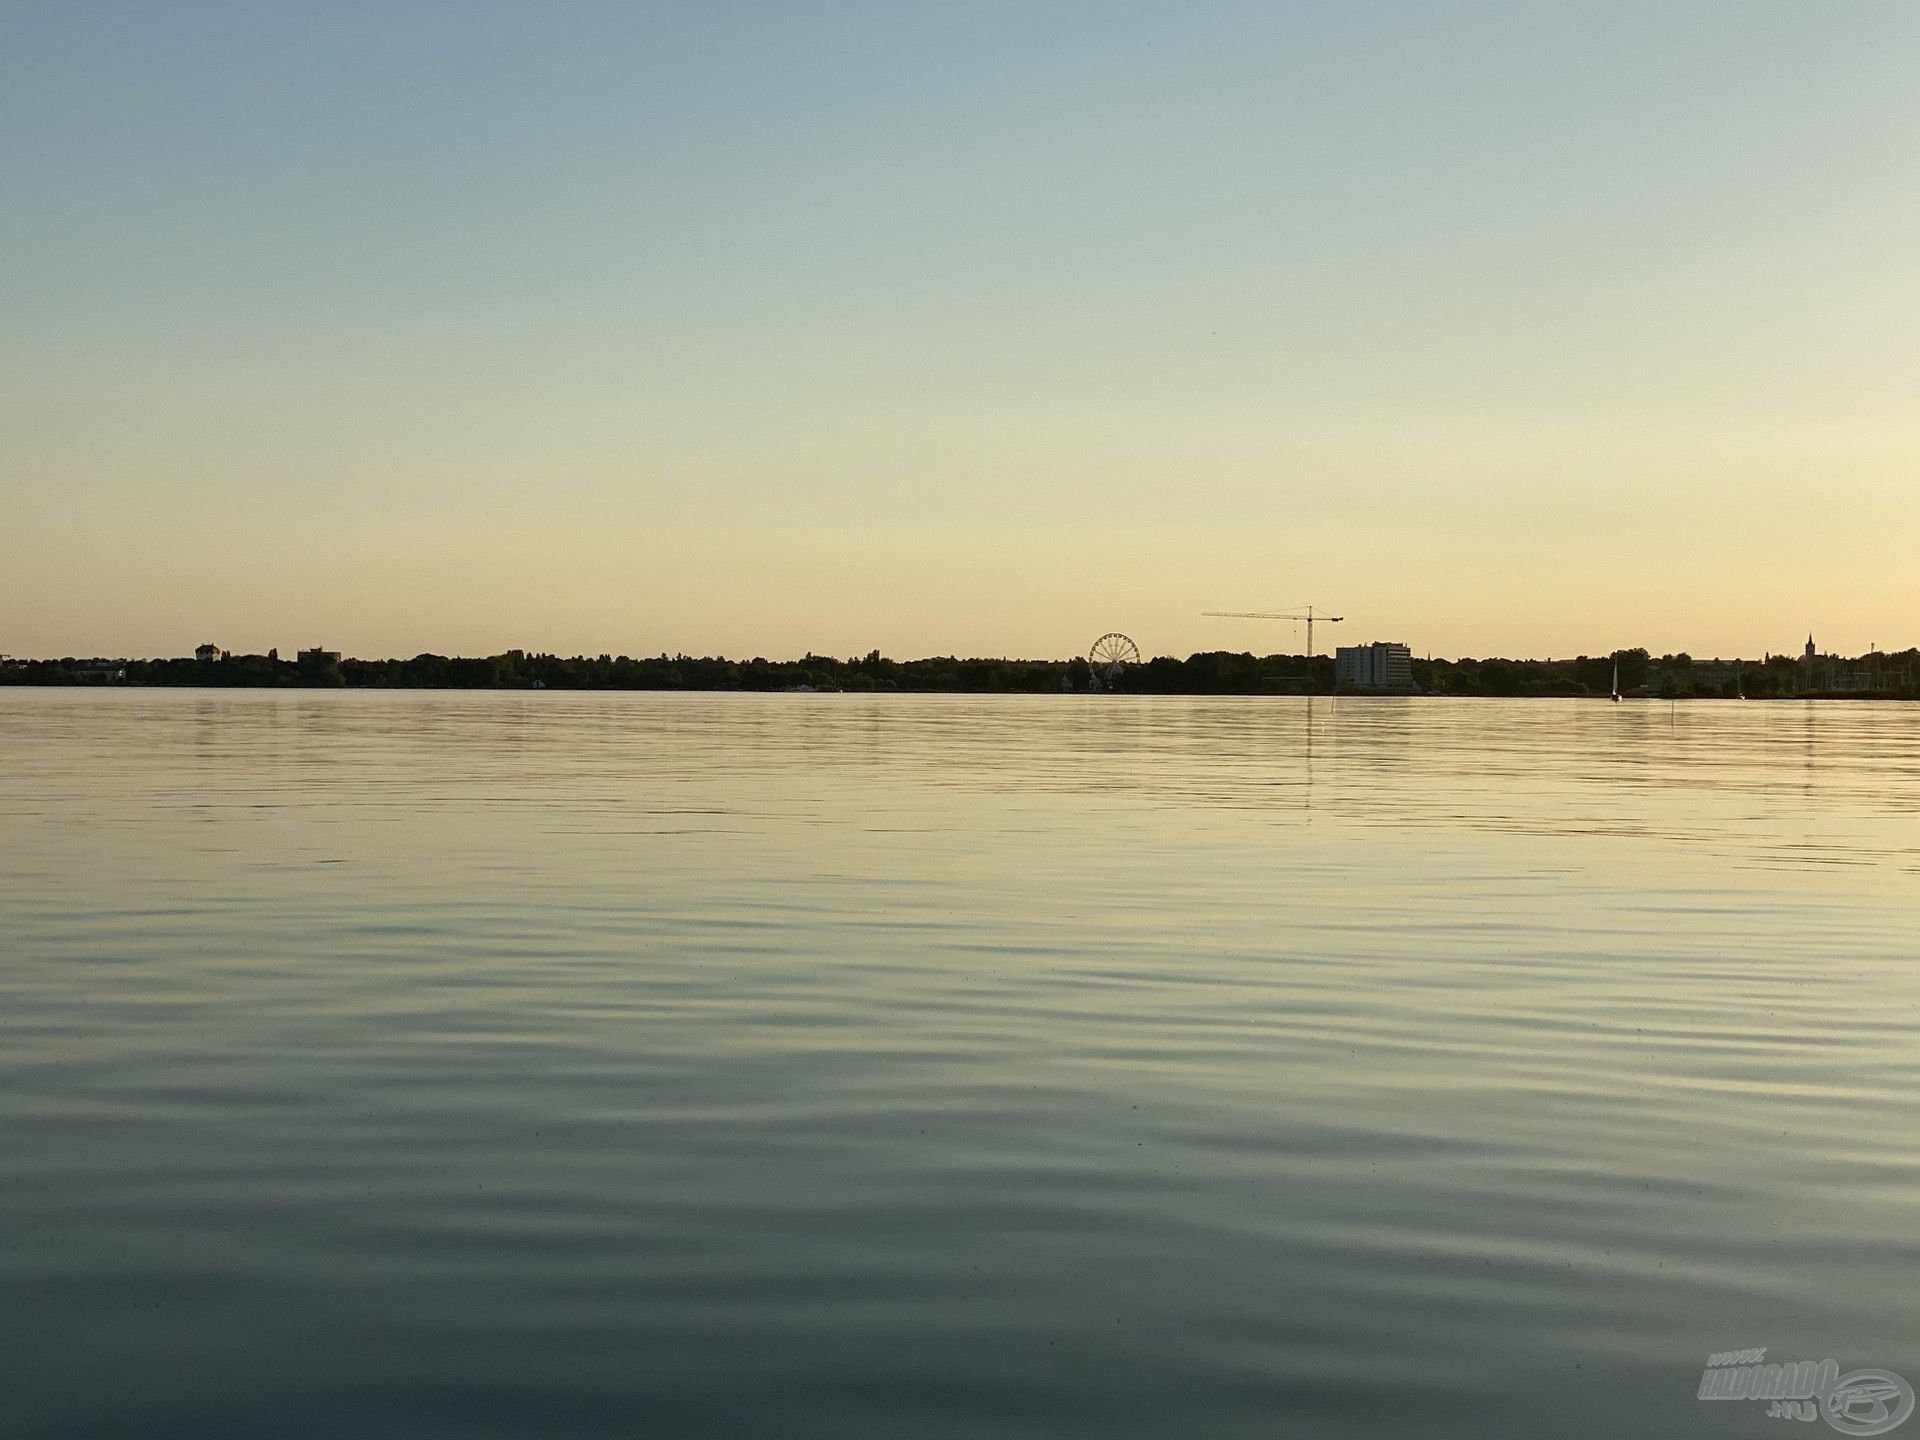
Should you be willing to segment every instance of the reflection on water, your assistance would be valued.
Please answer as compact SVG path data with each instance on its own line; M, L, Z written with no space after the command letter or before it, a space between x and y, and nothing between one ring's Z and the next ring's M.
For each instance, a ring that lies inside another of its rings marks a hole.
M1693 1398L1707 1353L1748 1346L1920 1375L1920 1043L1920 709L1871 705L1024 698L0 691L0 1344L0 1434L217 1436L1741 1435L1765 1430L1764 1409Z

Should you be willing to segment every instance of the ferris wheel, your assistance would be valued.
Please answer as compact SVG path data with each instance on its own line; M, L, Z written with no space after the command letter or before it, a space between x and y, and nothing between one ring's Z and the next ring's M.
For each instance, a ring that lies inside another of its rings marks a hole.
M1109 685L1129 667L1141 663L1141 653L1132 638L1118 632L1109 632L1094 642L1087 656L1087 663L1096 685Z

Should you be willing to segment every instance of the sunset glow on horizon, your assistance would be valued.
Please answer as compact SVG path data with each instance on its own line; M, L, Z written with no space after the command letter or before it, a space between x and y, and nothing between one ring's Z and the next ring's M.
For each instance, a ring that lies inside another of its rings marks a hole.
M1069 655L1118 628L1151 653L1302 648L1295 628L1202 617L1315 602L1349 619L1317 645L1387 637L1439 655L1573 655L1633 644L1700 655L1920 644L1909 538L1920 521L1920 97L1920 13L1905 5L1673 7L894 5L809 6L16 4L0 7L0 279L9 303L0 384L0 470L7 495L0 653L138 655L321 645L369 656L535 649L572 653Z

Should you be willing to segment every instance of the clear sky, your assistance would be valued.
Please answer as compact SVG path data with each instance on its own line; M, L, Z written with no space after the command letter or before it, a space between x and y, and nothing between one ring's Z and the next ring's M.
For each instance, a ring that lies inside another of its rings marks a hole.
M1341 639L1402 638L1422 653L1562 655L1635 643L1702 654L1920 643L1920 7L1908 3L1540 4L583 3L4 0L0 42L0 652L137 654L322 645L364 655L491 651L1068 654L1118 627L1150 653L1299 646L1292 627L1202 619L1199 611L1319 604L1350 616Z

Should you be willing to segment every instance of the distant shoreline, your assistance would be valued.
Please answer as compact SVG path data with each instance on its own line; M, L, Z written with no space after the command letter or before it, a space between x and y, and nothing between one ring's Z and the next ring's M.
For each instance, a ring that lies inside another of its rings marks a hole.
M427 685L389 686L363 685L330 686L296 683L279 685L94 683L85 681L0 681L0 690L78 690L145 691L208 694L226 692L304 694L470 694L503 693L720 696L724 695L799 696L991 696L1042 699L1088 697L1087 690L1066 691L874 688L870 689L792 688L602 686L598 687L549 687L538 683L513 686ZM1284 691L1112 690L1093 693L1105 698L1306 699L1419 702L1501 700L1607 702L1609 696L1482 692L1470 693L1400 692L1367 690ZM1623 697L1623 706L1686 702L1718 705L1744 703L1917 702L1920 696L1892 693L1848 692L1736 697L1705 695Z
M315 648L284 660L277 655L235 655L206 646L198 658L132 659L0 659L0 686L236 689L573 690L799 693L1055 694L1096 692L1181 695L1405 695L1411 698L1609 698L1617 680L1625 699L1920 699L1920 651L1844 660L1832 657L1696 662L1686 656L1650 657L1644 649L1561 660L1413 660L1413 689L1394 692L1337 689L1333 657L1213 651L1100 670L1085 661L941 657L896 661L875 653L847 659L809 654L796 660L558 655L514 650L483 657L416 656L409 659L362 660ZM1840 684L1808 686L1808 678Z

